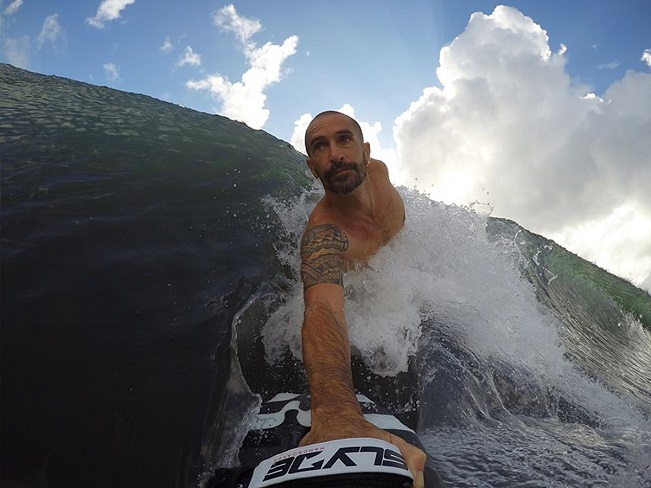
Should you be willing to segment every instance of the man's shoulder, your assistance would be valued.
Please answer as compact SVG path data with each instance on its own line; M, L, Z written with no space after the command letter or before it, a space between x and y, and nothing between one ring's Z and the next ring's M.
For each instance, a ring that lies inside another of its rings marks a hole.
M303 233L303 242L311 236L319 235L323 239L333 239L339 241L348 240L342 226L334 219L325 214L322 215L318 213L315 216L314 212L310 217Z
M342 226L332 210L328 208L326 201L322 198L317 204L309 216L305 230L306 232L310 229L314 227L324 226L328 225L341 228Z
M343 252L348 248L349 244L346 234L339 226L332 224L321 224L313 226L307 227L303 235L301 242L301 249L311 249L326 248Z
M300 250L301 258L301 276L306 290L314 285L326 283L343 286L343 277L342 273L343 263L343 256L349 246L347 237L343 230L334 224L326 223L308 225L302 237Z
M370 169L388 178L389 174L388 167L383 161L376 159L371 158L370 160L369 169Z
M322 200L314 209L309 218L302 237L301 246L304 247L323 246L332 248L336 248L343 252L348 248L348 238L343 226L325 206Z

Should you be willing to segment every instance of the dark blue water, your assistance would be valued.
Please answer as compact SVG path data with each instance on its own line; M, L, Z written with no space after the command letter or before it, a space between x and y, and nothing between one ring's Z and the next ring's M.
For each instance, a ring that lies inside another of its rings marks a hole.
M41 472L51 486L93 484L101 486L166 485L194 480L203 426L220 371L216 357L235 311L262 279L278 273L273 247L278 235L266 222L261 195L300 191L303 159L282 141L239 124L144 97L24 72L4 65L0 71L0 107L2 182L2 286L2 475L6 478L34 477Z
M297 272L297 240L318 194L308 192L302 157L284 142L221 117L210 116L141 96L21 71L0 65L1 258L0 277L2 425L2 485L18 480L26 486L196 486L214 466L231 463L251 409L276 389L305 389L300 357L301 292ZM442 205L401 188L408 209L405 231L374 257L369 268L346 276L347 316L354 348L356 383L360 389L414 423L444 478L453 486L650 486L651 338L640 310L651 306L649 295L601 271L596 282L557 246L516 226L463 208Z

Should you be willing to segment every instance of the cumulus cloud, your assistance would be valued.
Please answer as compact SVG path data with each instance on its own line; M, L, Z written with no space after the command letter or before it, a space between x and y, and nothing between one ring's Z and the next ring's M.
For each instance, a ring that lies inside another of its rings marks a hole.
M103 65L104 72L107 79L107 80L111 82L116 81L120 78L119 69L114 63L107 63Z
M60 39L64 37L64 31L59 22L57 13L46 17L38 37L38 45L40 49L45 43L56 43Z
M29 56L31 43L28 36L20 36L22 37L15 38L7 37L2 42L2 52L3 56L9 64L13 65L20 68L27 68L29 63Z
M651 69L651 49L645 49L645 50L642 55L641 61L642 61L648 65Z
M201 66L201 56L193 51L193 50L190 46L186 46L183 54L179 58L176 64L177 68L185 65L196 66Z
M298 118L294 123L294 129L290 139L290 142L295 149L307 155L304 139L305 132L310 122L316 114L305 113Z
M13 2L9 4L4 13L9 16L14 15L19 9L22 5L23 4L23 0L14 0Z
M85 22L92 26L100 29L105 27L105 23L119 19L122 11L128 6L135 3L135 0L102 0L94 17L88 17Z
M221 30L234 33L242 45L243 53L250 67L242 76L240 81L232 82L226 77L218 73L207 76L200 80L189 80L185 85L190 89L207 91L221 102L220 113L232 119L243 121L253 128L258 129L262 128L269 116L269 110L265 109L266 89L283 78L281 68L286 59L295 54L298 43L298 36L290 36L280 46L269 42L259 47L250 38L263 28L259 21L241 17L236 11L234 5L226 5L213 16L213 21Z
M240 16L233 5L229 4L221 9L213 15L213 23L222 30L234 33L240 42L244 44L248 43L251 37L262 29L261 23L255 19L248 19Z
M160 47L159 50L166 54L170 53L173 49L173 45L168 36Z
M640 286L644 287L646 282L647 289L651 291L651 224L648 209L640 208L634 203L626 203L621 206L615 208L605 217L583 222L573 227L565 229L551 237L560 242L578 254L595 263L601 263L601 266L611 272L627 278ZM616 266L609 263L618 263ZM625 245L621 244L625 239Z
M550 48L546 32L532 20L513 8L498 5L490 16L477 12L471 16L465 31L440 51L439 66L436 72L440 85L425 88L420 98L395 120L393 134L401 165L418 184L434 198L450 203L467 204L477 200L490 203L496 215L511 218L533 231L555 238L562 244L593 256L598 264L639 283L650 274L649 247L637 238L633 229L647 226L651 220L651 153L648 136L651 125L651 74L630 71L600 97L573 81L565 69L567 48L563 46L555 52ZM629 264L635 263L639 272L633 278ZM610 230L608 244L602 238L605 228Z
M617 68L620 64L616 61L611 61L613 62L600 64L596 66L596 69L601 70L613 70Z

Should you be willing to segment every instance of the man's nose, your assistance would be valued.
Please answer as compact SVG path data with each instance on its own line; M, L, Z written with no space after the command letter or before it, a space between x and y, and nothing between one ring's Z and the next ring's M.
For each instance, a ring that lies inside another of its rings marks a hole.
M332 162L336 161L337 162L341 161L345 159L343 150L336 144L334 143L330 145L330 158Z

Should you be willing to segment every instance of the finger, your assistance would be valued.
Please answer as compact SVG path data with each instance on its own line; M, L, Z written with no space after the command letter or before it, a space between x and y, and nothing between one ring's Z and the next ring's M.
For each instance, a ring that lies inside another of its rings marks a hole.
M303 436L298 445L300 447L312 444L315 442L311 439L313 439L313 435L312 431L308 431L308 433Z
M425 453L420 449L410 444L398 436L390 435L389 438L389 442L399 448L407 466L416 481L419 473L423 476L422 474L424 470L427 457ZM415 480L414 485L414 488L420 487L424 487L424 480L421 485L417 485Z
M413 488L425 488L424 474L423 471L420 471L416 474L415 479L413 484Z

